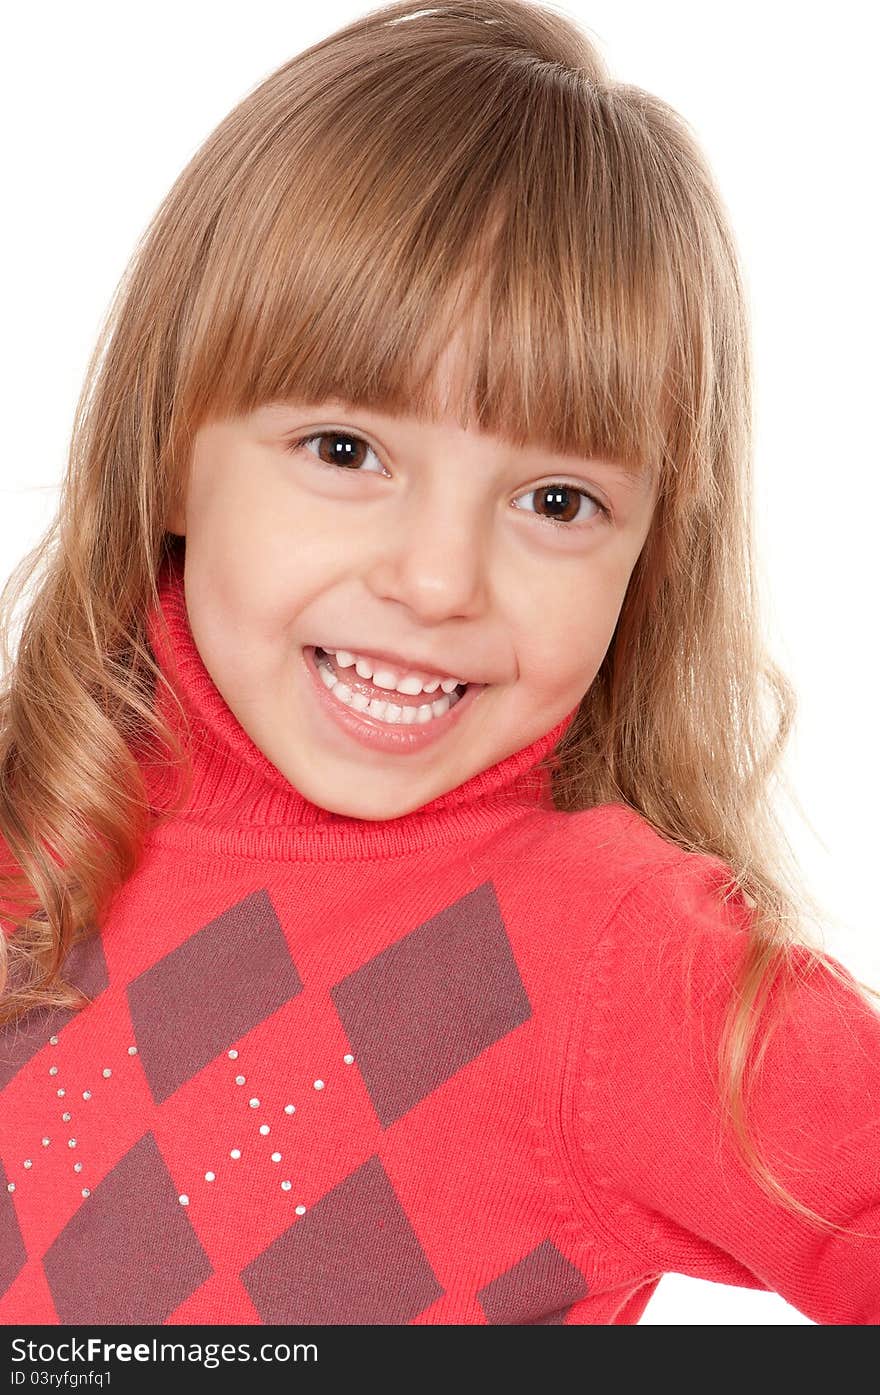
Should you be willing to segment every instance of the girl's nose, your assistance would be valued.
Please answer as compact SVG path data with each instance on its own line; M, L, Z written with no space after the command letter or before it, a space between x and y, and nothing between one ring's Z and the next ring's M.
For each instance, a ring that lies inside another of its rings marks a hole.
M436 622L451 616L471 616L483 613L488 595L489 539L485 521L459 507L454 517L422 516L417 520L401 520L393 535L382 540L367 579L374 593L382 598L400 601L426 622Z

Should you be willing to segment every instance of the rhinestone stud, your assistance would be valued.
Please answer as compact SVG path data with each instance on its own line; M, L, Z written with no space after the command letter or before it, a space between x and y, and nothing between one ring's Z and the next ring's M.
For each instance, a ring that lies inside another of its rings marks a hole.
M189 1197L185 1194L181 1194L179 1197L179 1203L184 1206L187 1206L189 1203Z
M240 1159L241 1155L241 1151L237 1148L233 1148L230 1153L230 1157L235 1160Z
M58 1069L57 1065L52 1065L49 1069L49 1074L54 1076L58 1074Z
M102 1076L105 1078L109 1078L112 1074L111 1068L104 1068L102 1071Z
M249 1103L250 1107L255 1108L259 1107L261 1101L255 1097L250 1099Z
M324 1088L324 1081L319 1079L314 1081L314 1087L316 1090L320 1090Z
M235 1049L230 1049L228 1052L228 1057L233 1060L237 1059L239 1052Z
M289 1180L285 1180L281 1182L281 1188L286 1191L290 1191L292 1184Z
M354 1059L353 1055L349 1053L344 1055L343 1059L345 1064L349 1065L353 1063Z
M205 1181L211 1182L215 1180L215 1173L212 1171L207 1171L205 1174Z
M31 1159L26 1159L23 1163L24 1169L30 1169L33 1165Z
M260 1126L259 1131L261 1135L268 1135L270 1131L270 1127L267 1123Z

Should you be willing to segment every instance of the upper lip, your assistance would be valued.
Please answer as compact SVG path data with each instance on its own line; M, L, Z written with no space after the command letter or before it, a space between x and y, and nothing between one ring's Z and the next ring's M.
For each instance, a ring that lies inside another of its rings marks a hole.
M457 668L439 668L435 665L405 658L389 649L343 644L329 646L335 650L341 650L378 660L386 663L401 675L412 672L430 677L436 677L441 679L460 676ZM462 684L471 680L461 679Z

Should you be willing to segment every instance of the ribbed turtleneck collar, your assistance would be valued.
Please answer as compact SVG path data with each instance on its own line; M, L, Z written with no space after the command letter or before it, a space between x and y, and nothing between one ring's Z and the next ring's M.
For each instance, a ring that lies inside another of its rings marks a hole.
M183 582L183 549L165 559L157 581L160 604L148 617L148 637L154 657L181 700L191 724L193 738L189 742L174 703L160 687L158 707L183 741L190 758L193 785L185 805L174 819L155 829L154 842L235 855L276 860L336 860L396 856L490 833L537 807L551 808L549 764L553 750L575 716L576 707L558 725L528 745L419 808L396 819L376 821L350 817L325 810L302 795L253 742L223 698L202 661L189 626ZM147 762L145 773L152 806L163 809L176 789L176 777Z

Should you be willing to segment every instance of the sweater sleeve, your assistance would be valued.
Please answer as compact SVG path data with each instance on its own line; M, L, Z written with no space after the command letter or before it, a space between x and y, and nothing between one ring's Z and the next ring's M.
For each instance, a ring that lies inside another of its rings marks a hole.
M723 906L713 890L726 868L719 859L684 854L627 892L581 985L564 1102L565 1151L582 1215L591 1225L606 1229L655 1273L672 1272L775 1292L818 1324L880 1324L880 1013L820 965L780 997L778 984L770 994L769 1008L786 1003L753 1090L749 1118L771 1171L798 1200L835 1222L863 1233L859 1239L820 1227L767 1196L740 1158L729 1126L722 1122L716 1053L738 966L747 944L750 909L741 894ZM803 949L792 951L801 967L807 962Z

